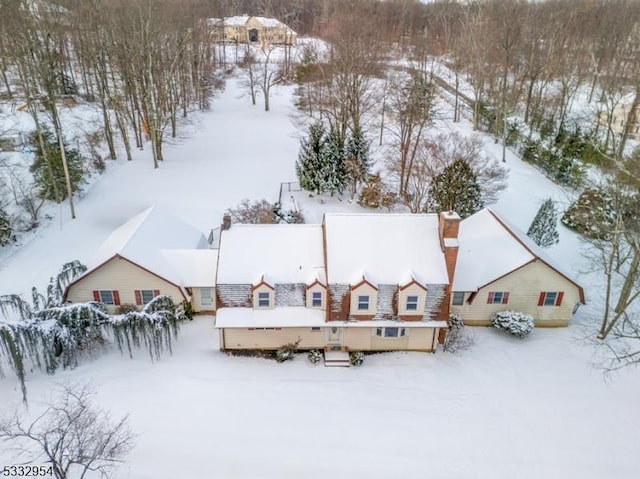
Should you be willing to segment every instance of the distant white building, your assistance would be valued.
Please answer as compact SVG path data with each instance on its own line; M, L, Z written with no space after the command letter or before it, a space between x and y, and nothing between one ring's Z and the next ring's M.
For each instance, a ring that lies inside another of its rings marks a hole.
M297 41L297 34L290 27L276 19L264 17L243 15L239 16L226 17L223 19L211 18L207 20L212 30L212 35L215 41L223 41L237 43L261 43L291 45L295 45Z
M640 140L640 107L636 106L633 111L631 117L628 116L634 100L634 95L627 95L616 104L611 115L611 132L618 137L624 134L625 126L630 117L631 123L629 130L629 138L637 140ZM600 113L598 120L601 127L609 128L609 112L604 109Z

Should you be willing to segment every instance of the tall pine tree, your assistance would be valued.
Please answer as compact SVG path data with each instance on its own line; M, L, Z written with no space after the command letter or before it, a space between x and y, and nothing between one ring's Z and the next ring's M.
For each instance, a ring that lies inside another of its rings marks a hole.
M333 196L336 193L342 193L347 185L348 179L345 164L345 152L344 148L345 144L344 137L333 128L329 133L326 140L323 153L322 176L324 179L324 190L328 192Z
M365 181L369 173L371 166L371 161L369 155L369 144L362 134L361 130L357 129L347 139L345 147L345 168L350 186L350 190L351 198L354 198L359 184Z
M313 191L318 194L325 190L325 181L323 169L325 144L325 129L321 122L316 122L310 126L308 137L302 140L298 158L296 165L296 171L301 188L309 191Z
M558 213L553 200L549 197L541 205L526 234L535 241L535 243L544 248L549 247L559 242L559 234L557 228Z
M466 160L458 159L449 165L438 175L434 178L429 190L430 199L428 208L432 211L436 212L447 211L454 211L458 213L461 218L465 218L480 210L483 206L483 202L481 198L481 189L475 174Z

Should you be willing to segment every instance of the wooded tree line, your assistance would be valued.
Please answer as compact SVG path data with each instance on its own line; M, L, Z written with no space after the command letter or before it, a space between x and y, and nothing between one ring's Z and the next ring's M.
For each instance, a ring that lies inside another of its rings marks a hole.
M25 100L25 106L32 115L38 132L44 115L54 128L59 142L63 142L65 125L60 122L59 110L64 101L73 102L78 96L101 105L104 138L111 158L116 157L116 137L120 138L128 159L134 146L141 148L146 139L150 140L155 168L162 159L162 140L165 135L176 136L179 123L178 119L187 115L194 106L203 109L209 106L214 68L220 61L209 38L209 28L202 2L170 0L159 2L144 0L78 0L63 2L65 7L53 2L35 2L31 0L0 1L0 71L5 97Z

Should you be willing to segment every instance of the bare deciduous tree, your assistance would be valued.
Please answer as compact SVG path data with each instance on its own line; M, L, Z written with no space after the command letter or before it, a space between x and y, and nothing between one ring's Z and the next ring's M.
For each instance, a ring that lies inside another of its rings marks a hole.
M43 411L33 419L27 419L24 414L17 411L11 416L0 420L0 438L18 453L19 458L28 464L39 463L50 464L55 479L66 479L73 476L82 479L90 472L97 472L103 477L110 477L112 471L133 446L134 435L129 428L127 415L114 422L108 413L96 407L92 402L92 391L85 385L72 384L63 386L57 397L46 403Z

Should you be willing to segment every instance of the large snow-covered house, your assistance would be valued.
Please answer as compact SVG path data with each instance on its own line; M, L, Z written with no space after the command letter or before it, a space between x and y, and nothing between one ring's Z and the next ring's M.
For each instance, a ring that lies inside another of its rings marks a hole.
M353 350L409 350L432 351L435 347L440 330L445 327L448 313L449 271L445 249L456 249L455 239L441 241L441 235L456 234L458 215L441 215L438 229L438 215L342 214L327 213L321 225L226 225L221 232L216 292L217 302L216 327L220 329L221 349L275 348L299 340L299 348L347 348ZM444 228L451 221L451 229Z
M100 301L114 312L119 306L125 304L141 307L154 297L163 294L171 297L177 305L189 300L196 312L215 311L214 290L218 249L211 249L202 232L158 208L151 207L132 218L113 232L100 247L88 265L87 271L68 286L65 292L65 300L72 302Z
M113 232L100 249L87 272L68 287L65 297L72 302L99 300L113 308L126 302L140 306L157 294L167 294L177 302L190 301L196 312L215 312L221 349L277 349L285 344L298 342L299 349L370 351L412 350L432 352L445 333L450 312L459 313L467 325L487 325L496 311L513 310L532 314L538 326L566 326L578 304L584 302L584 291L534 243L488 208L462 220L453 212L430 214L325 213L322 224L272 225L233 224L227 215L210 244L198 230L161 211L151 207Z
M222 41L241 44L268 44L295 45L297 41L297 33L284 23L276 19L272 18L257 16L240 15L228 17L221 19L212 18L208 19L212 37L216 41Z

